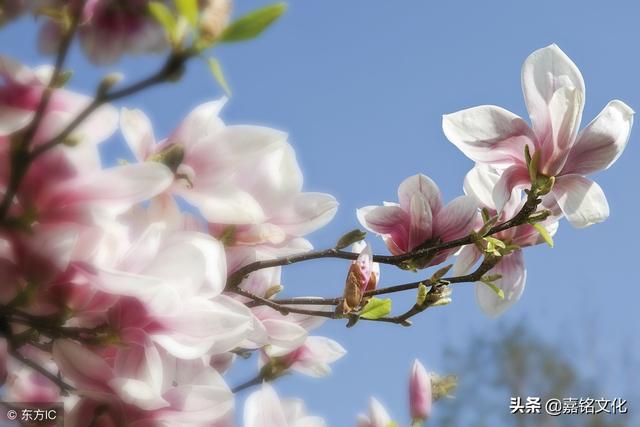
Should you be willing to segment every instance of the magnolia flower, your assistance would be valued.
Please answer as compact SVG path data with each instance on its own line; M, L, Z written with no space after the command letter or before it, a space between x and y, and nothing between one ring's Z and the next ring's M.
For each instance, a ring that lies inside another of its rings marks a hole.
M362 414L358 415L357 422L358 427L388 427L392 424L392 420L384 407L379 401L372 397L371 396L369 404L369 414L367 415Z
M533 156L538 156L536 173L542 176L556 178L549 197L556 203L573 226L584 227L605 220L609 214L608 202L600 186L584 176L610 167L621 154L627 144L633 121L634 111L622 101L612 100L586 128L578 132L584 105L585 89L581 73L567 55L555 44L531 53L522 67L522 84L525 100L531 119L531 127L520 117L500 107L487 105L472 108L443 116L443 130L448 139L473 161L489 164L504 171L493 192L496 205L501 209L511 194L512 189L530 185L530 176L524 152L527 145Z
M528 223L499 232L493 235L508 245L515 245L519 247L501 258L498 264L488 272L486 276L497 275L502 277L492 282L504 292L504 298L500 298L495 292L485 284L481 282L476 283L476 295L480 308L489 316L496 317L504 312L519 300L524 290L526 279L526 271L522 248L543 243L544 240L533 226ZM500 172L485 164L478 164L465 176L464 187L465 193L475 198L481 207L487 209L490 215L498 215L498 222L502 223L514 217L524 203L519 190L515 190L502 210L498 211L491 193L497 183L501 178ZM462 247L459 252L454 267L454 275L465 275L484 254L473 244ZM558 229L558 215L552 215L541 224L552 237Z
M148 11L149 0L141 0L118 1L111 0L89 0L85 2L78 31L80 43L85 53L96 64L106 64L114 62L123 54L128 53L157 52L167 47L164 31L150 15ZM39 41L41 52L52 53L56 51L62 38L62 32L58 23L51 20L45 24L40 33Z
M410 405L411 417L415 420L424 421L430 418L432 402L431 377L426 371L423 365L416 359L414 362L411 372L409 388Z
M75 265L76 271L87 279L90 285L106 293L119 297L131 297L141 304L125 299L119 305L112 321L120 328L136 327L145 329L151 340L176 357L190 359L228 351L244 340L252 329L251 313L246 306L221 294L226 280L226 267L224 254L221 244L211 237L202 233L186 231L164 234L161 224L152 224L144 233L132 242L128 250L110 266Z
M386 203L382 206L369 206L359 209L357 213L359 221L365 228L382 236L391 253L395 255L402 254L415 250L421 246L454 240L467 235L471 230L472 224L477 212L477 207L473 199L468 196L460 196L444 207L439 188L428 176L417 174L403 181L398 188L399 203ZM454 252L450 250L440 252L433 259L420 261L420 268L441 263Z
M261 354L260 363L260 368L271 361L276 369L285 371L292 370L313 377L323 377L329 375L331 372L330 364L341 358L346 354L346 350L337 342L326 337L314 336L308 336L302 345L292 351L287 351L277 347L271 346L267 346Z
M32 118L40 102L42 95L49 83L53 69L49 66L43 66L36 69L32 69L4 56L0 56L0 77L3 81L0 91L0 144L5 145L4 138L26 126ZM91 102L91 98L62 89L57 89L52 92L46 112L35 136L35 144L51 138L65 127ZM84 143L88 142L97 143L106 139L115 131L117 123L117 112L109 105L100 108L79 125L69 139L77 143Z
M260 390L252 393L246 400L244 408L244 427L322 427L326 425L322 418L306 415L302 401L295 399L291 399L281 400L273 388L267 383L263 383Z
M65 378L73 383L80 391L81 399L68 417L71 426L86 425L86 420L93 417L95 408L103 406L111 419L121 420L128 425L179 425L208 426L227 415L233 408L233 395L217 372L201 359L185 361L168 356L134 330L127 332L128 346L119 348L114 357L106 358L89 350L77 343L67 340L56 340L53 349L53 357Z
M209 231L230 246L260 246L283 252L297 252L310 249L310 244L301 237L325 225L336 214L337 202L328 194L301 192L302 176L292 148L286 141L287 134L269 128L254 126L226 126L218 116L226 99L201 105L192 111L177 129L169 137L157 144L149 121L141 111L122 110L121 127L126 140L139 162L151 160L166 164L174 172L175 178L171 193L180 197L196 207L209 223Z
M344 297L342 303L342 309L345 314L357 309L366 302L365 293L375 289L380 277L380 269L378 263L373 262L373 255L371 247L363 242L355 242L352 247L353 252L359 253L358 258L351 263L347 276L344 291Z

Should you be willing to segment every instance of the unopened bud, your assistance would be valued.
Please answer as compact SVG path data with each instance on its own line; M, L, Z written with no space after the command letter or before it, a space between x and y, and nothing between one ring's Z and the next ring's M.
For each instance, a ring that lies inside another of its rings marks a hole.
M124 77L122 73L112 73L105 76L102 80L98 88L98 94L105 94L115 85L121 81Z
M201 14L200 27L201 36L206 43L213 43L222 33L228 24L230 19L232 4L232 0L207 0Z
M281 292L284 288L282 285L274 285L267 290L264 296L265 299L269 299L274 296Z
M336 249L342 249L355 243L363 240L366 236L366 232L358 229L353 230L348 232L341 237L336 244Z

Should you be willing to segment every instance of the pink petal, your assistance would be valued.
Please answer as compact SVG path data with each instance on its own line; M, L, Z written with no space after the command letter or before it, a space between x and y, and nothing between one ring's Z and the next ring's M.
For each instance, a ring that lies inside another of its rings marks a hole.
M525 60L522 70L522 86L528 111L532 121L532 126L536 134L540 137L547 134L551 126L551 120L553 116L559 116L561 112L549 107L555 92L562 88L575 89L579 95L580 104L575 107L578 117L582 114L585 90L583 78L579 70L567 55L556 45L553 44L534 52ZM579 119L575 126L576 131L579 125Z
M478 303L483 312L491 317L496 317L502 314L518 301L523 293L526 281L526 271L522 251L518 250L502 258L498 265L491 270L488 274L501 274L503 277L493 282L504 292L504 299L501 299L490 287L483 283L476 283L476 295Z
M599 185L593 181L580 175L572 174L557 177L552 193L567 219L574 227L583 228L603 221L609 217L609 206L605 194Z
M535 136L525 121L516 115L500 107L485 105L464 110L443 116L443 130L447 138L455 145L468 157L476 162L489 163L496 167L507 167L515 163L523 161L525 145L534 146Z
M148 117L140 110L131 110L123 108L120 114L120 128L126 142L138 161L144 161L155 152L155 137L153 131L152 125Z
M470 196L459 196L444 207L438 214L435 219L434 236L440 237L444 242L451 241L465 236L471 232L476 222L475 220L478 214L478 205L474 198Z
M421 195L427 203L434 214L440 210L442 206L441 195L440 191L437 185L432 179L425 175L421 174L416 174L404 180L400 185L398 189L398 198L400 206L406 211L409 211L411 207L412 198L417 194Z
M633 123L634 111L622 101L615 100L610 102L590 124L580 132L574 145L570 152L562 173L567 174L577 174L584 175L608 168L616 161L626 147Z
M530 178L528 170L522 165L517 165L509 168L504 171L495 185L492 194L495 206L498 211L502 211L507 205L518 204L519 200L517 199L513 200L513 197L519 194L523 188L530 184Z
M267 383L263 383L260 390L252 393L246 400L244 408L244 414L243 418L245 427L273 427L277 426L286 427L288 424L279 398L274 389Z
M411 250L424 243L429 239L433 237L433 229L435 228L433 224L433 214L430 206L424 196L420 193L414 193L411 199L409 212L410 216L410 223L408 239L408 249Z

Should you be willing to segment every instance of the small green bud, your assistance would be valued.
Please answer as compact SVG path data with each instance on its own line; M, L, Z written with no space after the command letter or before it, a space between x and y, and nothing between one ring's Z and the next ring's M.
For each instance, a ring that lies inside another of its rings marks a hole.
M419 283L418 290L416 300L416 305L421 306L423 305L426 299L428 291L428 288L423 283Z
M346 233L340 238L336 244L335 249L341 249L345 248L355 243L361 241L365 238L366 232L358 229L354 229Z
M284 288L282 285L274 285L267 290L264 297L265 299L269 299L274 296L281 292Z

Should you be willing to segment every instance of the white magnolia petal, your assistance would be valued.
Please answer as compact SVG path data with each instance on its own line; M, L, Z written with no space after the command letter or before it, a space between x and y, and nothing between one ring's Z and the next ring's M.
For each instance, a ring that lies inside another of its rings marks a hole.
M634 111L622 101L615 100L610 102L588 126L580 132L575 143L570 152L562 173L567 174L574 173L584 175L608 168L617 160L627 145L633 122Z
M537 135L545 135L550 127L551 123L551 113L548 106L555 92L562 88L576 90L579 96L580 105L576 106L577 114L581 116L583 106L585 90L584 82L580 71L567 55L557 46L557 45L553 44L544 48L534 51L525 61L522 68L521 82L528 111L532 121L533 127Z
M422 174L416 174L404 180L398 187L398 196L399 204L403 209L408 211L411 205L411 201L414 195L418 194L422 195L429 206L434 213L440 210L442 206L441 195L440 190L436 183L429 177Z
M7 136L21 129L28 124L33 116L33 112L0 104L0 136Z
M476 165L469 171L465 177L463 186L465 194L472 196L484 207L491 209L496 209L492 193L500 177L500 173L494 168L489 165L482 163L476 163Z
M254 197L248 193L226 185L222 185L212 189L203 189L195 188L192 190L184 190L179 193L185 200L197 208L209 223L229 224L256 224L265 221L266 217L262 207Z
M528 170L522 165L517 165L506 169L501 175L492 192L495 207L500 212L504 210L513 210L513 207L519 205L520 198L518 196L521 192L522 188L526 186L530 183L530 176Z
M274 389L266 382L262 384L261 389L249 395L245 402L243 419L245 427L287 427L287 420L279 398Z
M124 212L133 205L149 199L165 190L173 180L173 175L169 169L158 163L140 163L142 164L128 165L102 170L92 174L82 175L74 179L68 180L52 187L48 194L44 194L41 204L51 205L58 209L69 205L88 204L97 205L115 214Z
M482 256L481 252L477 248L475 245L464 245L457 254L452 271L452 276L459 276L464 275L470 272L473 266Z
M502 258L498 265L491 270L488 274L500 274L503 276L493 282L504 294L504 298L500 298L495 291L485 284L480 282L476 283L476 295L478 303L483 312L491 317L496 317L502 314L517 302L523 293L526 281L526 271L522 251L518 250Z
M337 211L338 203L334 197L328 194L320 193L307 192L296 195L288 210L279 214L273 222L290 235L295 236L303 236L312 232L324 226L333 219Z
M609 215L609 206L605 194L599 185L595 182L583 176L574 174L558 176L552 189L552 193L566 218L574 227L583 228L603 221L607 219Z
M106 383L112 378L113 374L111 368L103 358L92 352L85 347L70 340L64 339L59 339L54 341L52 353L54 360L64 376L74 382L77 386L88 390L107 391Z
M274 319L265 319L261 321L266 330L269 338L269 342L284 349L293 349L298 347L303 344L307 336L307 332L304 328L297 324L287 320Z
M170 404L165 400L147 382L140 380L128 378L116 378L109 381L109 385L125 403L131 404L143 410L156 410L167 406Z
M222 97L221 99L202 104L193 109L187 116L169 139L173 142L183 144L186 148L198 142L203 138L212 136L225 127L218 115L228 99Z
M155 139L151 122L147 116L140 110L123 108L120 114L120 128L126 142L138 161L145 161L154 152L155 144Z
M524 146L528 144L532 146L535 138L527 123L520 117L500 107L489 105L484 105L444 115L442 124L444 132L448 140L458 147L465 155L476 162L489 163L497 167L507 167L517 162L522 162L524 155Z

